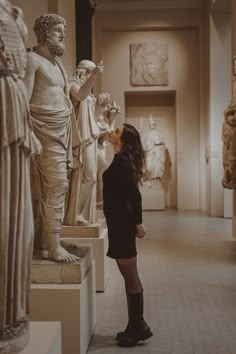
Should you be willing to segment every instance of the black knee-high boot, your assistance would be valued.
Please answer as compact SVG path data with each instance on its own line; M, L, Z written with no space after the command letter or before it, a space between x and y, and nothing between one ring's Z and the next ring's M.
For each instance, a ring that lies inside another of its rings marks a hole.
M118 341L123 338L126 334L128 330L130 322L130 308L128 295L126 292L127 301L128 317L128 323L124 331L120 332L118 332L116 336L116 340Z
M127 294L129 305L130 316L129 323L127 330L125 335L119 340L118 345L122 347L132 347L136 346L139 341L143 341L149 338L153 335L150 329L145 321L143 317L143 292L135 294Z

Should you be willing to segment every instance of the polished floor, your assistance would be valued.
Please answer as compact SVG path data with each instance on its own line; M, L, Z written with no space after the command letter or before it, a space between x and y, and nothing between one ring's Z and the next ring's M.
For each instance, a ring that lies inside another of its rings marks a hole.
M115 334L125 327L127 318L126 311L126 302L123 282L113 260L109 260L109 279L105 293L97 293L97 320L96 329L88 350L88 354L124 354L128 353L163 354L236 354L236 244L231 235L232 222L230 219L212 218L193 212L184 212L166 211L164 212L144 212L144 221L147 231L146 238L138 241L138 261L140 276L144 287L145 303L145 318L154 333L153 337L134 348L119 348L114 338Z

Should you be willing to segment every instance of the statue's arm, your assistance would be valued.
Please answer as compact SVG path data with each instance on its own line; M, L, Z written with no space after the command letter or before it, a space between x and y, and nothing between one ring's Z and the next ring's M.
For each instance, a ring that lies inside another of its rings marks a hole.
M93 87L95 81L97 77L103 70L103 64L101 63L99 63L92 72L90 76L82 85L78 82L78 84L77 85L74 81L72 84L70 88L70 93L75 99L79 101L83 101L90 93Z
M27 90L29 101L30 101L32 96L35 82L35 78L36 72L39 66L39 63L37 57L35 57L34 53L29 52L28 54L28 58L26 71L24 81Z

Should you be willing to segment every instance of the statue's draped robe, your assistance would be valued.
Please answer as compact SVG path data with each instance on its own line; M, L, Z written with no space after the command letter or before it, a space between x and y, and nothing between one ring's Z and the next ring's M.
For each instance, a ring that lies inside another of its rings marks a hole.
M97 162L97 140L100 134L100 130L96 122L95 111L95 97L90 93L83 101L79 102L72 98L73 105L75 110L77 129L81 140L79 158L77 162L79 167L73 170L71 175L69 192L67 198L64 223L67 225L76 225L78 220L82 221L85 220L90 224L96 222L96 196ZM77 79L73 79L69 82L81 87L81 83Z
M0 0L0 151L1 155L0 170L0 292L0 338L4 330L13 326L17 326L20 322L25 321L29 308L30 273L32 256L33 231L33 220L30 185L29 162L29 155L32 150L32 134L26 92L23 82L26 64L26 53L24 39L26 29L20 15L20 10L14 8L15 18L11 15L12 8L9 3L5 4Z
M165 153L164 141L161 133L154 129L149 129L141 132L141 139L145 154L145 177L144 175L145 180L153 180L159 178L161 179L164 171Z
M47 250L50 246L47 242L50 234L60 235L61 229L61 225L64 213L64 205L66 193L68 189L68 175L72 167L73 158L72 153L72 129L71 116L73 112L73 107L68 95L68 91L66 75L61 63L57 58L57 63L65 80L65 107L60 110L50 109L49 107L37 106L30 104L30 109L34 133L41 143L43 150L42 154L33 161L33 195L34 205L38 209L38 213L35 217L35 223L36 231L35 236L36 240L35 244L36 250ZM38 206L34 201L38 199Z
M224 113L224 119L222 132L223 148L223 157L224 175L222 183L225 188L232 189L236 189L236 105L233 103L231 103Z

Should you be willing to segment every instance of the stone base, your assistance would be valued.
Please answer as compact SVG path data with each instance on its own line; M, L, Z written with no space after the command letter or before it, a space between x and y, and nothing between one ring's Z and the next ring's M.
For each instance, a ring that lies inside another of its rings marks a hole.
M76 249L73 253L79 257L80 257L80 260L72 263L64 263L56 262L48 260L38 259L34 258L32 262L31 273L31 283L42 284L80 284L85 276L91 264L93 258L92 251L92 247L81 245L79 248L73 240L70 244L73 244ZM64 242L63 245L68 244L70 242Z
M25 348L29 340L29 324L28 322L24 322L20 327L16 333L15 335L9 336L1 337L0 342L0 353L3 354L10 354L17 353Z
M165 208L165 193L163 188L161 187L150 187L150 188L145 186L140 188L140 191L142 195L142 206L143 210L164 210Z
M30 297L31 303L31 321L60 321L62 326L62 352L66 354L86 354L89 343L95 328L96 319L95 286L95 262L93 261L88 271L81 284L32 284Z
M25 349L18 354L62 354L61 333L61 322L30 322L30 337L29 342Z
M62 226L61 235L62 238L68 238L66 237L73 238L78 238L76 237L83 238L98 238L106 227L106 223L105 219L100 219L95 223L91 224L87 226L66 226L64 225Z
M60 240L76 243L80 247L83 245L92 245L93 249L93 253L95 261L96 271L96 291L101 292L105 291L106 286L108 279L109 270L108 261L106 254L108 247L107 229L103 229L105 220L103 221L101 229L103 230L99 235L93 238L91 237L84 237L84 230L81 231L81 226L63 226L61 235L62 239ZM95 234L95 231L91 231L87 234ZM82 231L83 237L80 237ZM92 225L89 227L92 228Z

